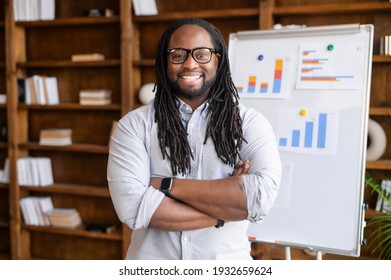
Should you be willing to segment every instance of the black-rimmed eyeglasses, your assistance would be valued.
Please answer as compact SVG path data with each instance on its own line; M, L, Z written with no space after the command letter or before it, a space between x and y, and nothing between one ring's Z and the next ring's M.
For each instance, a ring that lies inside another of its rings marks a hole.
M167 52L170 62L174 64L181 64L185 62L189 55L190 54L191 54L193 58L197 63L204 64L208 63L211 61L212 53L216 53L216 50L212 48L200 47L199 48L195 48L191 50L182 48L175 48L167 50Z

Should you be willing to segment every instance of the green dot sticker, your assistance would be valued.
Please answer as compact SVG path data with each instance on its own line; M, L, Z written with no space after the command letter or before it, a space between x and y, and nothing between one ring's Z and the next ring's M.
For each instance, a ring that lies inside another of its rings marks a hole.
M331 44L330 43L327 47L328 52L329 51L332 51L334 48L335 47Z

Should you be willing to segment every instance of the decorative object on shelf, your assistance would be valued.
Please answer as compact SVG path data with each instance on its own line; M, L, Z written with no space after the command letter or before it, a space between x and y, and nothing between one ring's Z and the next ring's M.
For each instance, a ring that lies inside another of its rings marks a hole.
M40 132L40 137L39 144L42 145L46 145L61 146L68 145L72 144L72 129L66 128L50 128L46 129L42 129Z
M106 233L112 233L117 230L117 227L114 225L105 225L91 224L88 224L84 226L87 231L95 232Z
M147 104L155 97L155 93L154 90L155 84L153 83L147 83L142 86L139 91L139 99L142 104Z
M381 125L372 119L368 118L368 143L366 159L368 161L375 161L381 158L381 157L384 153L387 145L387 141L386 134L384 130Z
M109 9L91 9L86 11L85 11L84 15L90 17L110 17L114 16L114 14L113 10Z

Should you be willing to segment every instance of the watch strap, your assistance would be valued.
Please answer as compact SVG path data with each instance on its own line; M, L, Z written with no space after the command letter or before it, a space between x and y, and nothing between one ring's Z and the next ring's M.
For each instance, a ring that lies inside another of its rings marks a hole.
M174 178L163 178L161 182L160 189L161 192L165 194L165 196L172 198L174 198L171 194L171 190L173 179Z
M215 228L219 228L224 226L225 222L224 220L220 219L218 219L217 221L217 225L216 223Z

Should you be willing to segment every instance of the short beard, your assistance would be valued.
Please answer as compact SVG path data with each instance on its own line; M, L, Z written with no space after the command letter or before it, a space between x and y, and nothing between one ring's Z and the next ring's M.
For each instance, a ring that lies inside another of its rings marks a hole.
M207 81L201 86L201 88L194 90L190 90L184 89L179 86L179 84L178 80L173 81L169 81L172 88L175 93L178 97L183 97L189 100L193 100L205 94L209 96L210 92L210 90L214 84L216 79L216 77L214 77L214 78Z

